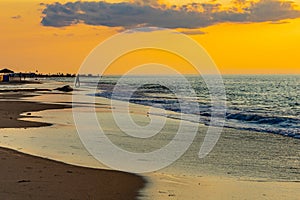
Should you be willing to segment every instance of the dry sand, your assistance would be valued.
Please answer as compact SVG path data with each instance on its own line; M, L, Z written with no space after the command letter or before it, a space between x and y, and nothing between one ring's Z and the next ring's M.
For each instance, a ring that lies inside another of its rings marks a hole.
M142 177L135 175L121 172L86 168L74 166L58 162L24 154L11 150L0 148L0 157L1 161L0 166L0 199L81 199L97 199L114 200L118 199L123 200L129 200L134 199L138 194L138 190L142 188L145 183Z

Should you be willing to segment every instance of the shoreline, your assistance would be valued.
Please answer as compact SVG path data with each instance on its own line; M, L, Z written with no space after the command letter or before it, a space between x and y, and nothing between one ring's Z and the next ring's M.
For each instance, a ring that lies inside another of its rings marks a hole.
M137 175L129 174L139 178L144 181L143 186L135 188L135 195L130 199L137 198L144 200L150 200L155 199L159 200L170 199L206 199L210 200L219 199L225 200L234 199L241 199L246 197L252 199L296 199L300 195L299 182L282 182L274 180L269 181L253 180L244 180L236 177L232 178L228 176L214 176L203 171L202 175L194 175L190 176L184 175L171 175L167 173L154 173ZM254 143L246 143L253 141L257 135L258 140L267 135L261 135L257 133L253 134L247 134L243 137L248 140L239 140L240 138L233 140L236 134L231 135L230 130L224 133L223 143L228 145L225 141L238 142L246 142L244 146L248 146ZM26 92L22 94L27 99L18 101L19 95L12 93L5 94L6 97L10 96L13 101L3 102L8 104L15 101L20 102L31 102L33 106L41 103L40 99L38 98L32 101L28 97ZM50 93L54 95L49 104L57 106L55 105L68 104L63 102L69 102L56 93ZM42 120L25 115L20 115L33 121L47 122L55 124L54 126L48 127L44 127L43 129L55 130L55 127L59 127L62 125L56 126L56 121L49 120L48 118ZM42 154L36 158L47 160L50 162L56 163L55 154L50 159ZM17 186L20 184L29 184L34 181L28 182L26 178L13 181ZM56 160L62 160L63 162L57 161L65 166L79 166L75 164L64 164L64 157ZM120 181L118 187L122 187L127 185L128 181ZM17 135L26 135L31 129L23 130ZM102 113L108 110L110 110L106 106L99 106ZM125 173L121 172L101 169L93 169L106 172L107 171L119 173ZM103 113L100 115L104 118L102 120L109 119L107 115ZM56 101L56 97L60 98L58 104L52 104L50 103ZM54 111L50 117L57 117L58 113ZM285 141L289 140L278 136L279 141ZM102 100L102 105L106 105L108 99ZM88 170L92 167L78 167ZM141 115L146 116L145 113L139 113L135 116ZM42 131L41 135L47 135L46 132ZM12 130L11 133L18 130L18 126L17 129ZM136 105L140 111L141 106ZM8 173L7 169L1 171ZM271 136L271 138L277 138L277 136ZM110 199L107 195L104 199ZM64 97L69 98L70 94ZM27 170L29 169L21 169L20 171ZM29 94L35 96L33 92ZM48 112L46 112L45 116L48 116ZM62 110L62 115L64 112L63 107ZM198 144L196 144L196 148L198 149ZM42 117L45 115L37 115ZM33 136L28 134L29 135L24 137ZM15 182L21 181L21 183L17 183ZM54 191L50 191L51 195ZM49 103L42 103L43 105ZM234 171L232 168L230 172ZM49 95L45 98L48 99ZM38 137L40 136L32 134ZM23 142L25 140L19 140ZM40 155L38 153L34 155ZM273 139L269 141L274 141Z
M147 183L143 177L138 175L125 172L79 166L73 165L39 156L32 155L8 148L0 147L0 157L1 161L0 168L1 185L0 190L0 198L3 199L115 199L126 200L137 199L139 196L139 192ZM32 92L40 91L35 89L31 90L16 90L10 93L12 91L1 91L0 98L8 101L0 101L0 130L12 128L17 130L22 129L50 126L54 124L35 121L36 116L31 116L31 112L37 112L56 109L64 109L73 107L68 105L35 102L19 99L36 96Z

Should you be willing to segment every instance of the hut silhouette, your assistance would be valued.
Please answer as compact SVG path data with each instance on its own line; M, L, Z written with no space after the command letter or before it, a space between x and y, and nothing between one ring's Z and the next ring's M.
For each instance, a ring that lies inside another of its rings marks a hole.
M0 82L9 82L9 78L10 74L12 74L15 72L11 70L10 70L6 68L1 70L0 71Z
M10 74L15 72L6 68L1 70L0 69L0 73L6 74Z

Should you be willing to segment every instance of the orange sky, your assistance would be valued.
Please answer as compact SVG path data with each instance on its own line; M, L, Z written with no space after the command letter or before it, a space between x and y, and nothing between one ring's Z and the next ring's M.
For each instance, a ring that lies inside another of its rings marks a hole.
M55 73L59 72L68 73L76 73L84 59L94 47L120 30L120 28L115 28L96 26L90 26L81 24L62 28L45 27L40 24L41 18L41 7L38 5L40 1L30 0L0 0L0 19L1 23L0 52L0 66L10 68L16 71L33 71L37 70L44 73ZM218 66L221 73L226 74L300 74L300 69L299 65L300 61L299 51L300 43L300 18L291 20L283 20L285 23L272 23L268 22L240 24L236 23L224 23L199 29L206 34L189 35L201 44L206 49ZM116 62L115 67L110 73L116 74L124 72L124 69L118 69L117 65L121 65L122 62L127 65L133 65L149 62L149 57L145 56L140 56L144 54L139 51L140 55L129 55ZM158 58L158 62L163 62L168 63L171 59L175 69L179 69L182 64L182 73L194 73L185 62L161 53L153 54L145 52L145 55L151 55Z

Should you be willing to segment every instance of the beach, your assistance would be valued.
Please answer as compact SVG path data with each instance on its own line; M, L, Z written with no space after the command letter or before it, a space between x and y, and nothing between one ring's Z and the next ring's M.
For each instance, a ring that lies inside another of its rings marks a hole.
M18 120L22 118L21 114L25 113L26 117L30 117L32 111L33 112L37 112L45 110L53 109L57 109L70 108L70 105L55 105L32 102L16 101L18 98L27 97L28 97L28 95L20 94L11 94L7 95L0 95L0 98L5 100L9 100L8 102L6 101L0 101L0 119L1 121L0 128L29 128L46 126L50 126L52 124L47 123L43 123Z
M0 71L0 200L53 200L91 200L268 200L300 200L300 69L299 65L300 27L300 0L98 0L1 0Z
M144 187L145 181L140 177L136 175L120 172L105 170L78 167L64 163L37 157L6 149L0 148L0 155L1 160L0 171L1 182L0 193L0 198L3 199L110 199L112 200L117 199L126 200L135 199L138 195L138 190Z
M123 172L113 171L107 166L94 159L81 143L75 128L72 113L72 94L49 90L67 83L63 82L56 83L40 86L50 89L43 91L17 91L1 92L0 110L1 119L7 120L7 123L1 123L0 138L1 153L2 164L0 177L2 178L0 197L6 199L122 199L140 199L144 200L161 199L253 199L296 199L300 196L299 177L299 140L293 139L279 135L249 131L236 130L225 128L214 150L205 159L199 159L197 153L207 130L207 126L199 124L198 134L190 148L182 157L170 166L159 171L137 175ZM125 149L140 152L150 151L166 144L173 135L179 120L173 119L167 119L167 126L162 130L163 136L157 136L148 142L141 143L124 136L113 121L111 110L116 108L111 108L109 99L98 97L95 103L98 118L103 129L114 143ZM131 104L131 111L132 117L138 124L147 124L149 107L143 105ZM75 109L82 111L91 106L83 97L81 102L77 102ZM22 86L32 88L36 86ZM118 104L122 107L122 103ZM4 148L15 149L10 150Z
M125 199L134 199L138 194L139 189L143 188L145 184L144 179L139 176L127 173L108 170L104 170L80 167L72 165L22 153L14 150L10 150L5 148L0 148L0 155L1 160L0 171L1 182L0 193L0 198L3 199ZM70 108L70 105L61 105L47 104L25 101L20 101L20 98L32 96L33 90L29 92L25 90L17 90L1 93L0 109L1 129L6 128L14 128L23 129L50 126L50 123L35 122L22 120L21 113L25 113L26 118L30 118L32 112L36 112L44 110Z
M250 180L221 176L203 175L202 177L188 176L172 176L164 174L155 174L150 176L153 182L153 184L145 192L149 195L145 199L149 200L154 199L162 200L167 199L187 199L196 200L201 199L206 200L210 200L223 199L221 200L258 199L262 200L269 199L274 199L279 200L286 199L297 200L300 194L299 187L299 182L286 182L262 180Z

